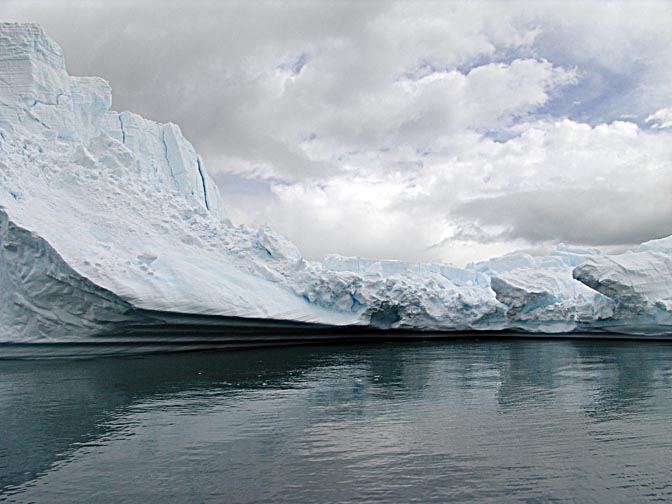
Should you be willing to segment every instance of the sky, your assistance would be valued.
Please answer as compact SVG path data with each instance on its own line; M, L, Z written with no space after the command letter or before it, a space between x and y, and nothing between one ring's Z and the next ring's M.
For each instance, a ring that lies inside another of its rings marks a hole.
M113 85L113 110L130 110L157 121L177 123L204 159L207 170L217 182L233 222L257 227L266 223L295 242L307 258L319 259L330 253L392 259L451 262L458 265L516 251L544 253L561 243L619 252L647 240L672 234L672 1L539 1L535 2L213 1L0 1L1 20L37 22L64 48L69 74L103 76Z

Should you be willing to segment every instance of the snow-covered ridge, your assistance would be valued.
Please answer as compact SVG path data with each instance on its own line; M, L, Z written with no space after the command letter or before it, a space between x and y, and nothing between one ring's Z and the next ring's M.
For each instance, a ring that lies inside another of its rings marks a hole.
M132 113L111 111L111 88L103 79L68 76L61 49L37 25L0 23L0 277L1 285L0 342L81 341L97 334L107 322L122 320L135 310L287 320L335 325L350 325L423 330L519 330L535 332L606 331L653 335L667 334L672 326L672 238L646 243L638 251L618 256L602 256L597 251L560 247L545 258L519 254L497 258L462 269L439 263L425 264L330 256L322 263L306 261L293 244L267 227L256 230L230 223L221 196L197 153L175 124L160 124Z

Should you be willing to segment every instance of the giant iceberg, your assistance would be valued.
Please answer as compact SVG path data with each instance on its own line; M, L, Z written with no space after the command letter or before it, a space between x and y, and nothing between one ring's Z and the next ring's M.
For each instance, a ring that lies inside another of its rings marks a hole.
M597 251L560 246L547 256L510 255L460 268L438 263L415 263L329 256L321 263L305 260L293 244L267 227L252 229L230 223L218 190L197 153L175 124L160 124L133 113L111 111L111 88L104 79L68 76L61 49L37 25L5 23L0 26L0 343L94 343L126 341L210 342L228 339L258 341L352 334L353 327L363 334L426 336L461 331L506 331L553 334L613 333L664 338L672 326L672 237L643 244L638 251L606 257Z

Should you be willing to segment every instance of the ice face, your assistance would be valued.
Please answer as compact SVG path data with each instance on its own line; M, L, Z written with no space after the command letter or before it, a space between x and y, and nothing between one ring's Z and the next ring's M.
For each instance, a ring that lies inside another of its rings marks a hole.
M67 76L61 49L37 25L0 24L0 212L2 226L0 340L5 341L81 339L98 333L108 322L136 316L137 310L268 319L423 330L489 330L508 329L549 332L607 330L635 334L664 334L670 329L672 238L642 244L639 252L620 256L601 256L598 251L561 246L545 257L515 254L461 268L439 263L418 263L328 256L323 263L305 261L296 246L266 226L256 230L230 224L219 192L200 157L175 124L159 124L133 113L111 111L111 91L104 79Z
M10 221L4 211L0 211L0 281L2 285L0 292L0 326L2 330L2 342L21 342L40 341L57 342L68 338L69 333L94 333L100 331L106 323L122 320L132 306L112 293L100 288L72 270L46 241L33 233L20 228Z
M638 252L627 253L617 256L595 258L576 268L573 272L574 278L617 302L619 318L660 315L658 309L668 314L672 293L672 257L668 254L651 250L647 247Z
M0 47L0 68L3 78L0 87L0 99L2 103L0 110L0 127L9 132L19 132L43 138L48 141L80 141L87 142L96 135L102 120L111 103L111 89L108 83L102 79L87 77L72 77L67 74L62 52L59 46L49 39L38 25L5 23L1 28Z
M11 225L41 238L71 271L136 308L199 314L298 320L343 324L357 322L357 316L315 306L289 288L277 264L295 266L300 256L290 243L273 233L233 227L227 218L218 189L209 176L203 162L175 124L159 124L129 112L110 112L110 86L101 79L68 77L60 48L35 25L1 24L2 52L0 56L8 85L0 89L0 203ZM12 342L19 338L11 313L4 315L3 325L15 329L4 331L0 337ZM70 328L70 337L92 333L95 322ZM7 296L30 296L31 288L19 295L16 281L7 290ZM72 311L93 313L97 310L83 308L72 305ZM30 260L25 254L12 259L19 262ZM36 331L46 338L50 331ZM31 266L17 263L16 267L27 268ZM13 267L9 258L6 269Z

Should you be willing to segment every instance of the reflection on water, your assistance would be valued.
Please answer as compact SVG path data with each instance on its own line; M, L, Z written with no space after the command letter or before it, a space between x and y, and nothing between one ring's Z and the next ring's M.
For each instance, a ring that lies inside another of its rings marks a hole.
M650 502L672 500L672 345L636 342L504 340L350 346L306 347L66 361L0 361L0 501L9 502L521 502Z

